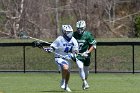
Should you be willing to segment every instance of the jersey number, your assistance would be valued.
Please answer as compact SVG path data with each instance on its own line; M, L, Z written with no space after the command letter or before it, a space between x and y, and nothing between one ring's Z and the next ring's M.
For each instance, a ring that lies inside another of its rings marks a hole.
M85 43L79 43L79 50L81 50L84 44Z
M64 51L65 52L67 53L72 51L72 47L70 48L71 47L66 47Z

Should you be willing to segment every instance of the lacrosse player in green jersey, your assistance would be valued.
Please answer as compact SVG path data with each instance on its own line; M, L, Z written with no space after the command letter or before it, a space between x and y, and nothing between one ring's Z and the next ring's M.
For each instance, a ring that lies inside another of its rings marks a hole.
M84 89L84 90L89 88L89 86L87 82L87 80L89 72L90 60L91 53L95 48L96 50L96 41L92 35L89 31L86 31L86 24L84 20L81 20L77 22L76 25L77 31L75 31L73 35L76 40L78 41L79 47L79 51L80 55L77 56L76 61L77 64L79 69L79 73L81 78L83 82L82 88Z

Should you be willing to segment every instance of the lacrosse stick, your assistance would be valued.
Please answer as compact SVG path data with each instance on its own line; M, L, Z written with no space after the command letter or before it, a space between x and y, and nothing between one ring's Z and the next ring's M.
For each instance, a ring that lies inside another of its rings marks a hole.
M28 38L35 40L42 42L49 44L52 44L46 41L35 38L28 36Z
M63 59L69 60L73 60L73 58L75 58L79 55L83 55L80 53L73 55L69 54L64 56L60 54L55 52L54 50L53 52L53 48L49 48L51 47L47 48L43 47L41 43L37 41L34 41L36 42L32 42L34 43L34 47L37 47L44 50L44 51L52 53Z
M42 42L49 44L52 44L48 42L43 40L32 37L27 35L27 32L22 32L22 30L19 34L19 37L22 39L31 39Z

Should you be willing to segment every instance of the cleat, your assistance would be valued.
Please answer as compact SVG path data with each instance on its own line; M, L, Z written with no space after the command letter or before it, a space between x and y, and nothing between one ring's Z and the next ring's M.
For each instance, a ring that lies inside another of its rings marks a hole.
M65 84L64 84L60 86L63 90L65 88Z
M60 86L63 90L65 87L65 82L63 81L62 80Z
M89 86L87 82L85 83L83 81L82 89L83 87L83 91L84 90L89 88Z
M72 92L70 88L68 87L64 88L64 90L68 92Z

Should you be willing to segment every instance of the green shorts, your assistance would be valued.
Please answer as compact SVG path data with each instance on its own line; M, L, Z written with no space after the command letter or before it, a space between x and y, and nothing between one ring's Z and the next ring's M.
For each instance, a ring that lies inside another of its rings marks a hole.
M84 66L90 66L91 61L90 63L90 57L85 58L80 56L78 57L77 58L84 63Z
M80 60L84 63L84 66L90 66L90 58L85 58L84 60Z

